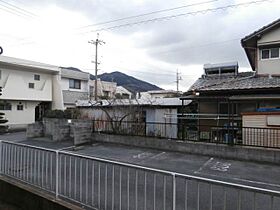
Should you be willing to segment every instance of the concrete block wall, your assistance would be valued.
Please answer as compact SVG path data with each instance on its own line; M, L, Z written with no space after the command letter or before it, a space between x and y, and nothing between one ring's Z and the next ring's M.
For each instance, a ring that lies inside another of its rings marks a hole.
M26 137L29 138L41 137L44 136L44 128L43 123L39 122L35 122L35 123L27 125L26 133Z
M63 119L49 118L44 118L43 120L44 128L44 132L45 136L52 136L54 131L55 130L56 130L58 126L61 126L68 125L68 123L67 119Z
M113 143L147 148L167 150L168 151L181 152L185 153L203 155L233 159L250 161L263 162L275 164L280 164L280 149L261 148L244 146L234 146L224 145L209 143L180 141L163 139L152 138L148 137L127 136L115 135L103 134L93 133L93 140L97 142Z
M74 145L79 145L91 142L93 129L93 123L90 121L84 121L80 122L74 122L73 130L74 138Z
M57 142L66 140L70 140L70 126L68 125L58 125L58 126L54 128L52 135L52 140Z

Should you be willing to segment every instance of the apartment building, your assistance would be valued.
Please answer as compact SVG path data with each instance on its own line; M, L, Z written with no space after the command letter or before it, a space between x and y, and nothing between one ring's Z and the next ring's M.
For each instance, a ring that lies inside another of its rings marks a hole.
M76 102L79 100L88 100L90 96L89 89L90 74L86 72L83 72L74 68L67 68L61 67L61 79L60 83L63 95L63 100L64 108L72 108L76 106Z
M4 56L0 56L0 85L3 91L0 97L1 102L0 111L4 113L9 122L7 123L10 128L19 128L24 127L28 124L41 119L46 110L53 109L63 109L62 94L60 87L60 68L56 66L15 58Z

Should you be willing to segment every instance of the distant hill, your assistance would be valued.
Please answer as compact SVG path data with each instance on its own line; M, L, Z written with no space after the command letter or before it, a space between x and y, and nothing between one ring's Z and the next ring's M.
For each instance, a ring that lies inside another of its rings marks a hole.
M157 86L147 82L140 80L128 75L121 72L116 71L114 72L102 74L97 77L103 81L114 82L116 82L118 86L122 86L131 92L135 94L138 92L144 92L152 90L163 90ZM72 70L77 71L81 71L80 69L72 67L61 67L63 68ZM90 79L94 80L95 78L95 76L91 74L90 77Z
M163 90L157 86L141 80L137 79L133 77L117 71L115 72L109 73L105 73L97 76L103 81L116 82L118 86L122 86L134 94L138 92L144 92L152 90ZM92 75L91 79L93 79L96 77Z

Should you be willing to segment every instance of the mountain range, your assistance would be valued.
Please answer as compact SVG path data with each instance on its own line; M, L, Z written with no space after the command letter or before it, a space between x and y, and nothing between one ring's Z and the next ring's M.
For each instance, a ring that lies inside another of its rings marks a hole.
M114 72L108 73L104 73L100 75L98 75L98 79L99 78L103 81L116 82L118 86L122 86L134 94L138 92L144 92L154 90L163 90L157 86L152 84L128 75L121 72L116 71ZM96 77L92 75L91 79L93 79Z
M98 78L102 80L102 81L115 82L116 82L118 86L122 86L134 94L135 94L138 92L144 92L154 90L162 90L161 88L157 86L152 84L128 75L118 71L114 71L116 72L106 73L105 73L98 75ZM63 68L72 70L77 71L81 71L80 69L72 67L61 67ZM91 74L90 75L90 79L94 80L95 78L95 76Z

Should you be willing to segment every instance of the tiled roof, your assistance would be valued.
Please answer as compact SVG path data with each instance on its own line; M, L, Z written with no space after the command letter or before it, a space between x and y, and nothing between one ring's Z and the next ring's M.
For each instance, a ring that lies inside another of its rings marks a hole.
M275 27L279 27L280 23L280 18L276 20L265 26L264 26L258 30L248 35L241 40L241 42L244 42L249 39L255 36L262 34Z
M255 77L254 72L243 72L236 75L235 75L230 74L218 76L220 75L215 75L207 76L200 78L191 86L189 90L192 91L192 90L199 91L210 91L233 90L238 90L255 89L276 88L280 88L280 77L278 76L269 77L267 76L256 76Z

